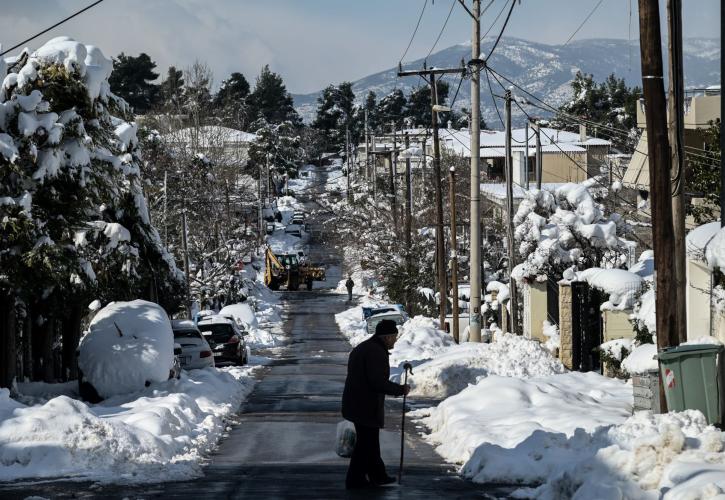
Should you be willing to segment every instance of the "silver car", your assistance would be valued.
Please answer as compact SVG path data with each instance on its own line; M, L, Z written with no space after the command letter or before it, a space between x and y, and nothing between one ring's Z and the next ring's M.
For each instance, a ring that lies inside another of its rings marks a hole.
M195 369L200 369L215 366L214 358L211 347L198 329L191 320L175 320L171 322L174 336L174 341L181 346L181 352L179 357L181 368L188 370Z

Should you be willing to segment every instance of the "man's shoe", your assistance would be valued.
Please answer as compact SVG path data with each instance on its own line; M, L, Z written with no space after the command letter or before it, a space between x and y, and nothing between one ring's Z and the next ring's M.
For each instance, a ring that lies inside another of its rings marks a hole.
M394 483L398 480L395 478L391 476L387 475L379 479L375 479L370 482L376 486L380 486L389 485Z

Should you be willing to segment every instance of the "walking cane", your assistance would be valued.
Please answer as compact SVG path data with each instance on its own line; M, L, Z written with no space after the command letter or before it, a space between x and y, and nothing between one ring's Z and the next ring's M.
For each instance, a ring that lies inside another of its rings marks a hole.
M406 404L407 394L404 394L403 401L401 432L400 459L400 464L398 472L398 484L401 484L404 456L404 447L405 425L405 418ZM403 367L404 369L404 385L407 385L408 371L411 375L413 374L412 365L409 363L405 363Z

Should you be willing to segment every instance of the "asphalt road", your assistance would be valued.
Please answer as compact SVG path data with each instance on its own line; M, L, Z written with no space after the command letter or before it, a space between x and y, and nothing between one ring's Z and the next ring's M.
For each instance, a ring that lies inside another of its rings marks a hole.
M236 422L204 469L204 476L190 481L131 486L56 481L0 485L0 499L19 499L34 495L47 498L92 498L275 499L328 499L349 498L412 499L503 498L512 488L476 485L459 477L454 467L444 464L432 447L423 441L413 424L406 425L405 444L405 462L402 485L348 492L343 487L348 460L339 457L334 453L336 426L341 421L340 404L350 346L340 333L334 320L334 314L350 307L344 295L327 290L312 291L283 292L285 341L283 347L255 354L268 355L273 361L259 373L260 380L241 409ZM382 454L390 475L397 475L400 449L400 424L402 405L401 400L387 399L386 427L381 433ZM340 266L333 251L314 244L310 250L316 261L324 261L339 274ZM337 283L331 279L327 286Z

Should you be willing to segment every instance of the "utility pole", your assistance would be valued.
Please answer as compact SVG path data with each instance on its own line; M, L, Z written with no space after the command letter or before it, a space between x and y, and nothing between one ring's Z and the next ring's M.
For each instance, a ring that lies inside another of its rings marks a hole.
M406 157L406 191L405 214L405 233L406 255L406 272L409 277L412 270L412 182L411 161L409 153ZM406 310L410 311L411 294L409 289L406 286ZM406 131L404 135L404 142L406 150L410 147L409 133Z
M515 263L514 226L513 225L513 169L511 139L512 130L511 121L511 91L506 89L505 98L505 122L506 127L505 136L505 173L507 189L507 242L509 285L511 317L511 333L518 334L518 302L517 297L516 284L512 274Z
M369 170L369 147L370 149L369 142L368 115L368 110L367 107L364 111L365 143L366 147L365 148L366 153L365 162L365 175L368 182L370 177Z
M641 63L646 120L651 193L653 245L655 266L657 347L661 349L678 345L679 340L676 328L675 310L672 306L676 300L676 292L671 272L674 267L674 236L672 218L670 152L667 129L666 104L663 77L663 66L661 48L659 5L658 0L639 0ZM663 386L660 382L661 404L666 412L666 405Z
M459 332L458 275L457 237L456 204L455 196L456 192L455 181L455 167L451 166L449 170L449 189L450 223L451 267L452 323L452 335L455 342L459 343Z
M440 300L439 301L439 314L440 328L443 328L445 321L447 309L447 281L446 276L444 234L441 179L439 135L438 126L438 113L435 108L438 104L437 99L437 87L434 73L430 73L431 91L432 118L433 136L433 147L434 157L433 161L436 213L436 260Z
M536 146L536 179L537 189L541 191L542 185L542 177L543 173L542 162L543 160L541 144L541 139L540 126L537 121L534 125L535 132Z
M524 160L525 166L525 189L529 190L530 186L529 179L529 121L527 120L525 124L525 162Z
M260 163L258 177L258 240L258 244L261 246L263 240L263 236L265 231L263 216L262 191L262 181L263 169Z
M720 149L721 153L720 168L721 183L720 186L720 213L721 227L725 227L725 157L722 153L725 149L725 131L723 128L723 123L725 120L725 99L723 99L723 80L725 77L725 58L721 57L721 97L720 101L721 103L720 114L721 118L720 123ZM721 53L722 54L723 41L725 38L725 24L722 20L725 19L725 4L721 1Z
M377 208L377 158L375 154L376 152L376 138L374 134L372 136L372 144L374 152L372 158L372 168L371 170L372 178L371 178L373 186L373 197L374 207Z
M481 225L480 214L480 71L485 63L480 58L480 0L473 0L473 7L471 15L473 22L472 47L471 60L468 64L472 67L471 82L471 111L470 144L471 161L470 166L470 287L469 328L469 342L481 342L481 238L480 229Z
M352 165L350 151L350 141L349 128L346 127L346 149L345 151L347 167L347 192L346 192L348 204L350 204L352 199L351 193L350 180L351 182Z
M165 169L164 174L164 245L168 247L168 189L167 191L168 183L168 173Z
M435 193L436 215L436 259L437 285L440 295L439 312L440 328L444 326L447 310L447 276L445 264L445 251L442 196L439 140L438 127L437 96L436 75L451 74L461 74L465 73L465 68L445 69L438 68L415 71L405 71L399 66L398 76L417 76L425 79L426 75L431 91L432 124L433 132L433 169Z
M186 208L182 212L182 243L184 255L184 271L187 283L186 296L186 305L187 317L191 318L190 284L190 269L188 249L187 238L187 223Z
M686 282L686 258L685 241L686 237L685 218L685 193L686 165L683 151L684 137L684 93L683 70L681 0L667 0L669 73L668 111L669 119L668 125L672 164L672 207L674 238L674 267L676 300L673 304L675 312L677 337L680 343L687 341Z
M398 229L398 216L396 188L397 160L397 149L396 126L395 121L391 119L391 126L393 142L393 150L392 150L389 168L390 168L390 188L392 197L391 204L395 232L397 233Z

